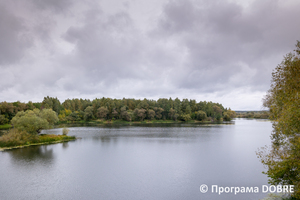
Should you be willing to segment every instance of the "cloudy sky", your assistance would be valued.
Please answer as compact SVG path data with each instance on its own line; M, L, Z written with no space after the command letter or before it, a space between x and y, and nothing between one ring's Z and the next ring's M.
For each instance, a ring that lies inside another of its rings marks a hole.
M69 0L0 0L0 101L42 102L44 96L57 97L62 102L68 98L83 98L93 99L97 97L150 99L167 98L194 99L198 101L210 101L222 103L224 107L229 107L235 110L261 110L263 97L269 88L272 70L282 61L283 56L294 49L296 40L300 40L300 0L150 0L83 0L79 1Z

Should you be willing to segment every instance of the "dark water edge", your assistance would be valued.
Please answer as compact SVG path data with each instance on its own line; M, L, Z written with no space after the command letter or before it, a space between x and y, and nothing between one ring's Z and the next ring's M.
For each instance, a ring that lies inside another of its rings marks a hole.
M121 127L125 126L125 127L129 126L146 127L186 127L201 126L220 125L233 125L236 123L233 121L221 121L219 122L182 122L162 123L164 122L156 123L109 123L65 123L59 124L54 126L54 128L71 127L109 127L107 128L114 127Z

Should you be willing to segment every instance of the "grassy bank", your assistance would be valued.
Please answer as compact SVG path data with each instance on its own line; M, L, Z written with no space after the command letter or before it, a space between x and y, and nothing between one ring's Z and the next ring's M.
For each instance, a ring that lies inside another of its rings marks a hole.
M12 125L10 124L3 124L5 125L0 125L0 130L3 130L12 128Z
M76 138L75 136L57 135L36 135L28 134L27 132L23 131L19 131L12 129L7 133L0 137L0 151L7 150L7 149L20 148L35 145L49 144L65 142L73 140L77 139Z
M99 120L83 121L69 121L59 122L57 125L74 124L78 124L101 125L113 124L118 125L125 125L144 124L172 124L191 123L199 124L203 123L207 124L208 123L222 123L222 121L217 122L207 121L202 121L194 120L186 121L162 120L153 120L135 121L127 121L116 119L118 120L103 120L97 119Z

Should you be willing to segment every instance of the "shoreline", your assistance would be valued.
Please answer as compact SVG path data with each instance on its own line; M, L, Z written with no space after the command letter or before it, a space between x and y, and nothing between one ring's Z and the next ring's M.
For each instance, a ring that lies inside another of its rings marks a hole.
M70 125L74 124L75 125L136 125L151 124L155 125L156 124L228 124L232 123L233 120L229 121L219 120L221 121L204 121L192 120L188 121L160 120L154 120L134 121L114 120L103 120L97 119L99 120L83 121L85 120L79 121L69 121L59 122L53 126L61 128L65 125ZM3 131L8 130L12 128L12 124L6 124L4 125L0 125L0 131Z
M138 121L134 121L114 120L93 120L91 121L70 121L60 122L56 124L55 125L55 126L60 127L64 125L70 125L74 124L78 125L82 124L83 125L122 125L149 124L223 124L230 123L233 121L222 121L224 120L218 121L200 121L196 120L184 121L164 120L150 120Z
M5 147L0 147L0 152L1 152L14 149L18 149L32 146L36 146L52 144L62 143L72 141L79 139L81 139L74 136L66 136L69 138L65 138L60 140L53 141L49 141L34 143L27 144L15 146ZM60 134L59 136L61 136Z

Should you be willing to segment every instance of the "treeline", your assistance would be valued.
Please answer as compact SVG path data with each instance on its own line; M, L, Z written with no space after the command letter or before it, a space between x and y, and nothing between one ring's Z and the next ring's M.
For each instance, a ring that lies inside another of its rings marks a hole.
M5 102L0 102L0 124L4 124L9 123L12 118L20 111L32 110L36 108L41 110L50 108L57 113L58 117L61 122L71 121L72 122L85 120L86 121L99 119L108 120L142 121L145 120L171 120L178 121L176 120L185 121L193 120L206 121L218 121L222 120L229 121L235 117L235 112L229 109L224 108L222 104L203 101L197 102L194 100L183 99L183 100L168 98L170 99L162 98L157 100L142 99L144 100L134 99L118 99L104 98L91 100L87 99L67 99L62 103L56 98L46 96L41 103L33 103L29 101L28 103L15 102L11 103Z
M269 112L267 111L236 111L236 118L248 118L263 119L269 119Z

